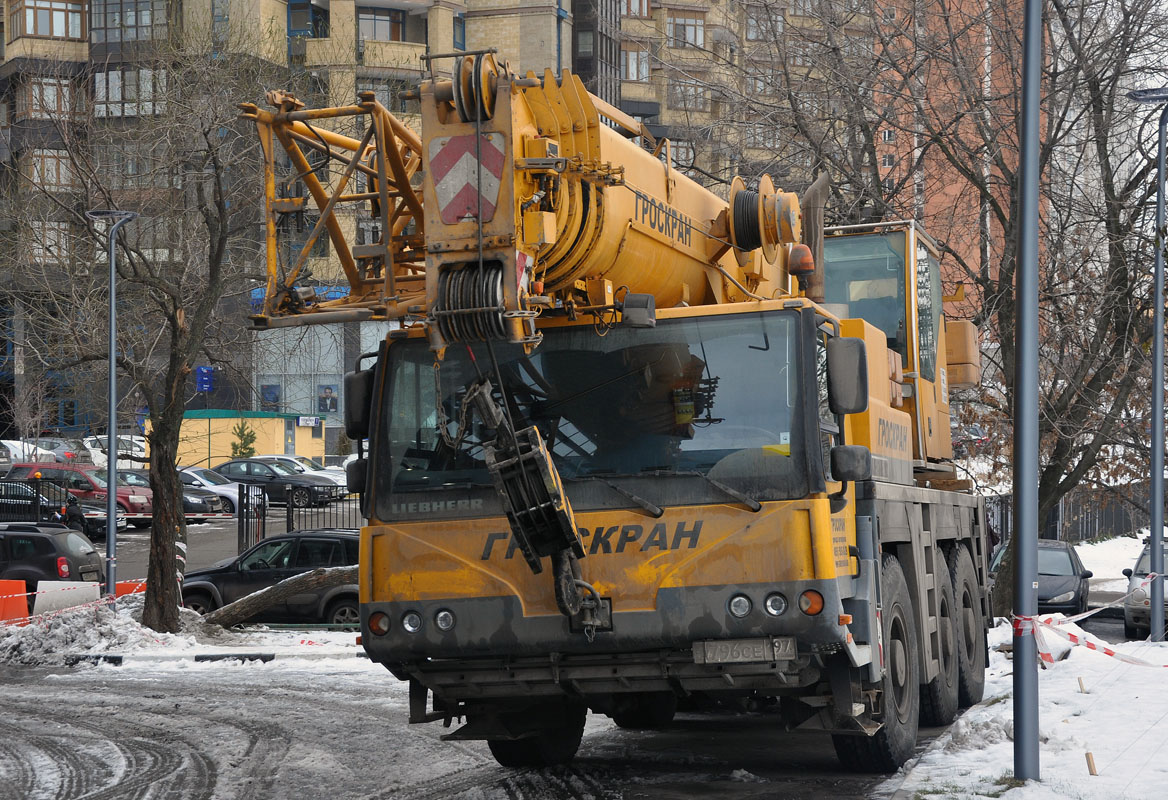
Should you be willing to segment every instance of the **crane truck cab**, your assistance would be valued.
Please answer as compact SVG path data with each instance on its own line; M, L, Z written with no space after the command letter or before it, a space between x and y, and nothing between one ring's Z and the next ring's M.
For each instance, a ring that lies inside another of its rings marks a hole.
M463 723L443 738L486 740L499 763L513 767L560 763L575 756L589 710L634 728L661 724L691 694L776 699L790 727L830 732L841 760L858 769L893 771L912 755L919 720L942 725L980 697L984 681L985 570L984 505L953 485L947 458L947 353L928 242L914 226L832 234L816 266L820 225L803 225L815 191L801 199L762 177L750 188L736 178L725 200L675 171L645 127L587 93L576 75L514 75L482 51L456 55L448 79L435 69L419 87L421 133L406 128L368 93L350 107L308 110L288 94L269 95L274 111L244 105L269 153L278 141L311 199L276 197L278 158L267 160L268 288L257 328L374 318L397 321L377 352L363 355L345 381L345 434L370 446L347 470L368 522L360 534L361 640L370 658L410 685L410 722ZM319 299L302 272L312 237L328 231L353 291L342 299ZM294 264L281 263L278 219L312 201L322 218ZM350 247L334 211L343 203L380 222L381 241ZM317 149L343 171L331 187L317 180L303 149ZM322 121L365 114L360 142L329 130ZM358 172L367 191L345 188Z

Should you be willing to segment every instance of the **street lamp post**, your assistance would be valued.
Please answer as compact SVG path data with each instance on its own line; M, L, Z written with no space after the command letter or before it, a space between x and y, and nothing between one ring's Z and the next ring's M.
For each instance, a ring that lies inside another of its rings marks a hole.
M1150 590L1150 637L1152 641L1162 641L1165 627L1163 600L1163 554L1162 545L1164 502L1164 462L1165 452L1164 401L1164 275L1165 175L1166 131L1168 127L1168 87L1128 92L1128 98L1140 103L1162 106L1159 122L1157 154L1157 200L1155 224L1155 245L1153 307L1152 392L1150 506L1150 571L1156 576L1152 580Z
M120 227L138 216L137 212L108 209L98 209L85 212L87 217L94 222L113 222L108 231L108 244L109 290L108 323L109 331L108 348L107 469L106 505L107 515L106 554L107 578L106 593L112 600L116 595L116 557L117 509L116 496L117 478L116 413L117 396L116 375L117 330L116 325L116 235Z

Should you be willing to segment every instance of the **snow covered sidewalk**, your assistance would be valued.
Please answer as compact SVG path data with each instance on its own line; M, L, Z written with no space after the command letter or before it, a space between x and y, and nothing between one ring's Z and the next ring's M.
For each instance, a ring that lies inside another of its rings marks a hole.
M189 660L206 661L235 659L266 661L291 658L355 658L365 656L354 632L273 630L258 628L236 631L205 623L194 611L180 610L181 631L176 634L158 633L140 625L144 594L119 597L116 612L103 601L32 618L28 625L8 625L0 627L0 664L29 665L65 665L83 662L122 664L134 662Z
M1011 628L1003 622L990 633L991 658L984 702L969 710L920 757L882 787L892 798L1009 798L1019 800L1064 800L1071 798L1102 800L1163 797L1168 783L1168 738L1165 727L1168 716L1168 668L1134 665L1046 633L1043 638L1057 660L1039 673L1040 782L1021 782L1013 779L1013 662L995 648L1011 640ZM1168 665L1168 644L1132 642L1108 646L1119 653L1157 665ZM1076 624L1061 626L1069 633L1086 636ZM1087 754L1091 753L1098 776L1089 774Z

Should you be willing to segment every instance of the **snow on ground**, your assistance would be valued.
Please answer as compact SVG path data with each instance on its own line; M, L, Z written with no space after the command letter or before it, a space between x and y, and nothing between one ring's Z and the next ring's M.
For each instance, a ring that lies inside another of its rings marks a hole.
M1059 660L1039 671L1040 782L1021 783L1013 779L1013 736L1012 662L995 648L1011 640L1011 629L1002 622L991 633L991 658L984 701L968 711L919 758L882 786L882 796L960 798L1004 797L1013 800L1102 800L1161 797L1168 782L1168 671L1168 644L1133 642L1113 646L1120 652L1156 666L1139 666L1081 647L1073 647L1048 632L1043 639ZM268 671L298 670L307 676L384 670L362 658L353 633L275 631L261 628L234 632L207 625L191 612L182 612L182 631L172 635L155 633L139 625L142 597L121 597L115 611L103 604L66 611L28 625L0 627L0 665L59 665L70 655L111 653L160 662L152 668L161 671L206 672L208 681L223 680L225 669L259 676ZM1123 566L1133 563L1143 537L1080 547L1085 564L1103 577L1118 575ZM271 664L196 664L190 659L195 653L277 653ZM54 680L43 683L44 702L51 702ZM744 770L733 779L749 783L755 776ZM1098 775L1089 775L1087 753L1092 754ZM403 703L399 692L384 699L388 703ZM1075 624L1065 624L1061 629L1084 635Z
M1117 537L1096 543L1076 545L1076 549L1086 568L1094 573L1091 582L1091 590L1123 593L1127 591L1128 581L1122 574L1122 569L1133 569L1143 547L1143 542L1149 531L1145 528L1136 535Z
M1104 800L1163 797L1168 776L1168 738L1163 734L1168 707L1168 645L1142 642L1113 646L1118 651L1158 666L1137 666L1082 647L1067 648L1051 633L1043 637L1056 653L1066 651L1066 658L1039 671L1039 723L1040 781L1022 783L1013 779L1013 663L995 649L1012 638L1011 628L1003 623L991 632L991 659L984 702L968 710L910 769L887 784L900 797L988 798L1003 797L1012 800ZM1089 775L1087 754L1092 753L1098 776ZM1064 629L1083 636L1077 625L1067 624Z
M26 665L64 665L70 656L110 654L157 659L191 658L196 654L266 653L317 658L328 656L356 656L363 653L353 632L322 631L310 633L261 629L230 631L216 625L208 625L194 612L180 608L181 631L176 634L159 633L140 625L144 594L119 597L115 611L102 601L32 619L28 625L11 625L0 627L0 664Z

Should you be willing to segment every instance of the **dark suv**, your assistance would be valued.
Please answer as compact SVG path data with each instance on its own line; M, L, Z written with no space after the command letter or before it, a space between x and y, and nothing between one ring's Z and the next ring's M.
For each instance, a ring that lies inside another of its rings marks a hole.
M79 532L60 525L8 522L0 524L0 579L25 581L28 592L36 592L40 580L105 581L103 560L89 540Z
M266 539L239 557L221 561L213 567L186 572L182 587L184 606L200 613L206 613L291 577L319 567L353 566L358 563L358 531L344 529L319 529L301 531ZM347 584L318 590L308 589L254 616L250 621L265 622L304 622L355 625L359 623L357 584Z

